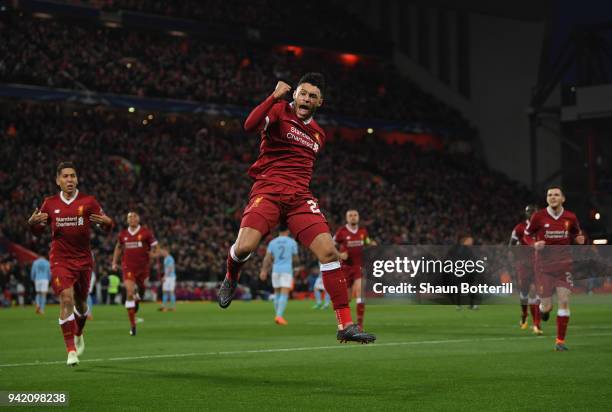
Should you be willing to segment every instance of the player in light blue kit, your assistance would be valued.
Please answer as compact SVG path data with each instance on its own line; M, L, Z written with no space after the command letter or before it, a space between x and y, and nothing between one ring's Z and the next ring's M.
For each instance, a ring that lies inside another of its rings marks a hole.
M163 262L164 268L164 273L162 283L162 307L159 309L164 312L171 311L175 311L176 299L175 295L176 279L176 274L175 261L172 255L170 255L168 248L164 246L160 248L160 253L164 258ZM168 300L170 300L170 304L168 307Z
M315 269L318 273L318 276L313 287L313 291L315 296L316 303L313 307L313 309L327 309L330 305L330 298L329 293L325 290L323 282L321 273L320 272L318 264L317 266L313 267L313 272ZM322 301L322 297L323 293L325 296L325 302Z
M36 306L36 313L39 314L44 315L50 278L51 278L50 269L50 264L48 260L42 256L40 256L34 260L31 270L31 280L34 282L36 294L35 300Z
M275 323L282 325L288 324L283 315L286 308L290 292L293 286L293 265L298 264L298 249L297 242L289 236L289 230L285 224L279 225L279 236L274 239L269 243L260 274L260 280L265 281L272 267L272 283L275 293L275 298L274 302L275 310Z

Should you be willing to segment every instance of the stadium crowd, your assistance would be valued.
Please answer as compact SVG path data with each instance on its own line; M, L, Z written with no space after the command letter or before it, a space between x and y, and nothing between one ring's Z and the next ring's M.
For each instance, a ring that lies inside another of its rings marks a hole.
M150 226L161 242L170 245L180 277L215 281L223 275L224 257L236 233L251 183L245 172L257 156L259 140L256 136L245 136L239 120L139 113L78 106L5 102L1 109L6 115L0 122L5 160L0 166L1 213L3 217L0 229L7 238L34 249L41 243L28 232L25 221L46 195L56 193L54 174L57 162L67 159L75 161L79 168L80 190L96 195L105 210L120 227L125 227L125 213L134 208L141 213L143 224ZM530 196L521 186L494 172L472 155L451 154L446 151L424 151L410 144L390 145L369 134L359 141L353 142L334 137L321 154L313 182L313 190L334 229L343 224L345 209L357 207L373 238L383 244L398 243L446 244L455 242L459 233L472 233L480 244L503 244ZM110 236L97 233L93 245L99 272L107 270L116 238L117 227ZM246 273L257 273L261 260L253 259L246 268ZM312 258L303 250L303 261L309 263Z
M468 123L459 113L423 91L406 77L400 75L389 61L365 57L350 66L342 63L336 54L308 51L298 54L281 47L242 44L222 45L202 39L173 37L169 34L80 25L54 20L41 20L14 12L5 13L1 20L0 32L4 33L0 45L0 78L5 82L38 85L56 88L80 89L121 94L251 106L267 95L279 78L294 84L304 71L320 71L323 67L330 84L325 96L324 113L354 116L360 118L398 120L413 123L424 128L434 126L456 136L475 135Z
M313 0L300 5L299 17L295 13L295 9L288 7L278 7L279 3L272 0L255 1L233 0L205 0L201 1L185 0L179 2L159 0L64 0L68 3L92 6L108 12L131 11L184 19L196 20L215 27L247 27L270 32L277 32L286 38L300 39L313 45L328 44L331 40L337 45L350 43L352 47L368 47L372 49L381 48L382 36L366 27L345 10L334 6L333 2L322 0ZM297 21L316 22L316 24L290 24Z

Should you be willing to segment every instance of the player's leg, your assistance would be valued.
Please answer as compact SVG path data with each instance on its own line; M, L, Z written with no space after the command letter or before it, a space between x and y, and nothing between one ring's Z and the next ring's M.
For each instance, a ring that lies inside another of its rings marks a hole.
M171 278L170 290L169 292L171 311L175 311L176 309L176 297L175 292L176 280L175 278Z
M286 282L284 282L283 286L278 289L278 298L279 300L277 308L275 322L281 325L287 325L288 322L284 319L284 313L286 309L288 301L290 291L290 287L286 287Z
M76 326L75 334L75 344L77 351L77 355L80 356L83 354L85 347L83 333L89 314L90 316L91 310L87 302L89 293L89 289L91 277L91 271L80 271L78 280L74 285L74 290L73 294L74 298L74 310Z
M342 342L353 341L364 343L372 342L377 338L373 335L359 331L358 326L353 324L351 313L348 301L348 293L345 274L340 264L338 252L335 247L331 235L327 232L321 232L322 229L327 228L327 223L310 226L312 227L304 230L298 237L303 244L307 244L320 262L325 289L330 295L333 307L336 313L338 328L337 339ZM320 225L324 227L315 228L317 225ZM313 238L313 234L319 233ZM309 239L313 239L309 243Z
M275 195L259 195L256 193L252 193L249 203L243 215L238 235L235 242L230 248L227 258L227 269L225 277L218 292L217 300L220 308L226 308L230 305L234 295L240 275L240 271L243 266L248 260L256 249L264 236L268 234L278 223L280 216L280 208L278 202L274 202Z
M77 278L75 273L62 267L54 267L52 274L52 288L58 297L60 310L59 323L68 355L67 363L70 367L78 364L78 358L74 341L74 337L77 326L75 319L74 308L75 303L73 286Z
M169 296L169 292L167 289L166 285L166 281L164 281L164 284L162 290L162 304L160 308L161 311L164 312L167 310L167 305Z
M130 324L130 335L135 336L136 334L136 303L135 299L136 289L136 283L132 277L132 273L128 272L124 279L124 284L126 291L126 296L125 307L127 311L128 317Z
M528 269L519 264L516 269L517 271L517 275L519 294L519 301L521 310L520 323L520 328L524 330L528 328L528 324L527 320L528 314L528 304L529 284L527 281L527 271Z
M541 298L539 307L541 320L548 321L550 314L552 310L552 297L554 288L553 281L553 274L547 273L539 273L536 279L537 282L536 289L538 291Z
M36 314L40 314L41 312L41 293L37 291L35 295L35 299L36 311L35 309Z
M566 333L570 318L570 312L569 303L571 291L568 287L561 286L556 288L558 303L558 309L556 322L557 324L557 335L555 347L556 351L566 351L567 349L565 342Z
M541 334L540 310L539 308L540 300L538 296L537 296L535 284L530 283L528 297L528 303L532 319L533 329L536 334Z
M360 330L363 330L364 317L365 313L365 302L363 296L364 279L361 277L359 277L354 279L352 287L352 295L355 300L356 306L357 321L359 326Z

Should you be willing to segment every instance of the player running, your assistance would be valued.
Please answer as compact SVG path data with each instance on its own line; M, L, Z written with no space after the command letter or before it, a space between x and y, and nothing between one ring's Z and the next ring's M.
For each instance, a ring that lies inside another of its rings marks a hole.
M283 317L288 301L290 292L293 287L293 267L298 264L298 246L296 241L289 236L289 230L285 225L281 224L279 228L279 236L274 239L269 243L260 274L260 280L265 281L271 268L272 270L272 284L275 294L274 304L275 312L275 323L281 325L286 325L289 323Z
M366 228L359 226L359 213L356 209L351 209L346 212L346 225L338 229L334 237L336 244L341 251L340 256L347 278L347 286L350 291L350 295L355 298L358 323L359 328L363 331L363 326L365 310L365 303L363 293L365 286L362 275L362 267L363 247L367 245L376 245L376 242L370 239Z
M312 251L320 263L325 288L329 293L336 313L338 328L337 339L342 342L353 341L367 343L375 341L375 336L361 331L353 323L349 306L345 275L330 233L327 221L309 187L316 157L326 141L325 133L312 116L323 103L324 89L324 77L319 73L307 73L299 81L290 104L282 99L292 88L285 82L278 82L273 93L251 112L245 122L244 127L247 132L259 132L261 136L260 152L257 160L249 170L249 174L255 181L251 190L249 202L244 212L236 242L231 246L227 260L227 272L218 294L218 302L221 308L228 308L233 298L241 268L255 250L263 237L276 227L280 221L286 222L290 231L297 240Z
M164 312L176 310L176 298L175 294L176 282L176 273L175 260L169 252L168 247L162 247L159 249L161 256L164 257L163 263L164 269L164 274L162 280L162 304L160 311ZM170 301L170 305L168 307L168 301Z
M547 199L548 207L533 214L525 231L524 239L527 244L533 245L536 251L535 260L536 282L536 289L541 297L540 311L542 320L547 321L552 309L552 298L553 290L556 289L558 303L557 320L557 336L555 346L555 351L566 351L565 338L570 316L569 302L572 284L572 259L569 245L573 243L583 245L585 240L575 214L563 208L565 197L560 187L550 187L547 192Z
M330 304L330 299L329 294L325 290L321 273L318 266L312 267L311 273L318 273L318 275L313 286L313 290L315 298L315 304L311 309L319 309L323 310L328 308ZM323 293L324 295L324 302L323 299Z
M126 295L125 307L127 311L131 328L130 335L135 337L136 333L136 314L138 310L138 302L144 294L146 289L145 281L149 279L150 273L150 259L158 255L158 243L154 236L153 232L148 228L140 225L140 217L138 213L134 211L130 211L127 215L128 228L123 230L119 233L112 260L112 270L116 272L118 265L118 261L123 249L122 264L122 270Z
M539 302L539 298L536 293L534 273L534 258L533 249L527 247L523 238L525 234L525 230L531 217L538 209L536 205L527 205L524 212L526 220L517 224L513 230L509 242L509 246L520 246L514 252L516 272L520 298L521 314L520 328L524 330L529 327L527 320L528 313L527 308L529 307L532 319L533 327L533 332L538 335L542 334L540 321Z
M31 280L34 282L36 295L35 299L36 307L36 314L44 315L47 297L49 282L51 277L50 270L50 263L45 257L39 256L33 263L31 269Z
M50 259L52 279L51 284L60 301L60 315L59 322L68 354L67 365L72 366L77 365L85 347L83 333L89 310L86 303L89 289L91 271L93 266L90 242L90 235L92 223L109 232L113 225L112 221L103 211L95 197L80 193L77 188L78 180L76 167L70 162L61 162L56 171L56 183L61 189L59 194L46 198L40 208L35 210L28 220L32 232L36 235L41 235L47 225L51 225L52 237Z

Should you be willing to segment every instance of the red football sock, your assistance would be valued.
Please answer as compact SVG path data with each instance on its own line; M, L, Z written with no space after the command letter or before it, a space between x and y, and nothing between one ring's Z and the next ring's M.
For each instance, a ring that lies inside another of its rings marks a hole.
M233 244L227 258L227 269L226 278L232 281L238 281L240 276L240 271L242 267L246 262L251 255L247 256L244 260L240 261L237 256L233 253L234 251L234 247Z
M539 328L540 326L541 319L540 318L540 313L539 304L531 304L529 305L533 324Z
M557 341L564 341L565 339L567 329L570 317L569 316L569 310L559 310L557 317ZM564 314L567 313L567 315Z
M59 321L60 327L62 331L67 352L76 351L76 349L74 341L74 337L75 331L77 327L74 314L71 314L68 318L63 320L61 318Z
M323 282L325 289L329 294L335 311L338 322L338 328L343 329L347 326L353 323L352 320L348 297L348 292L346 284L346 279L344 271L340 265L340 263L336 261L331 263L321 264L321 269Z
M525 323L526 320L528 315L528 310L527 312L528 305L524 304L521 304L521 323Z
M365 304L360 302L359 301L356 305L357 319L360 329L363 329L363 325L365 309Z
M75 334L77 336L81 336L83 332L87 319L88 316L90 312L88 307L88 309L84 314L80 314L76 309L74 310L75 316L76 325Z

